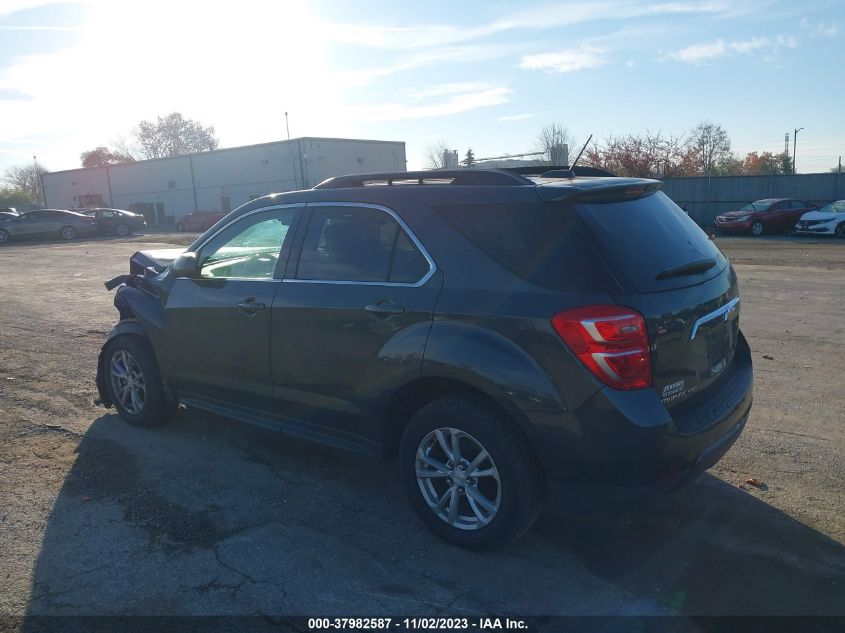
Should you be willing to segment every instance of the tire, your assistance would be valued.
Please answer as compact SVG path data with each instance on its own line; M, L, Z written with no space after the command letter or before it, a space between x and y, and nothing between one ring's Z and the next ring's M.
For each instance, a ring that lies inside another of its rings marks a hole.
M412 506L424 524L439 537L446 541L464 548L478 550L495 548L511 542L528 530L536 520L542 508L545 490L542 473L526 442L510 421L484 398L466 395L446 397L429 403L416 412L405 430L400 444L399 457L400 475ZM441 432L447 447L451 447L451 436L457 436L463 470L448 461L447 457L455 453L445 453L437 431ZM470 471L466 464L479 454L479 447L487 452L490 458L482 460L475 471ZM425 454L428 460L435 460L439 467L417 461L420 454ZM417 477L418 466L429 475L436 473L433 477ZM456 511L451 514L452 498L457 493ZM437 501L448 500L438 514ZM473 479L472 472L489 473ZM486 505L477 499L480 492Z
M73 226L67 225L60 230L60 236L64 239L68 241L75 240L78 236L78 232Z
M6 230L0 229L0 245L6 244L10 241L11 237L9 233Z
M140 337L131 335L119 335L108 342L103 353L103 373L108 394L117 411L122 418L134 426L143 427L151 427L167 421L176 410L176 403L167 399L164 392L156 360L148 341ZM134 390L139 397L135 399L130 392L118 391L125 380L113 375L113 369L122 370L129 370L137 387L140 374L141 387Z
M764 234L764 227L763 223L759 221L756 221L752 223L750 230L752 236L758 237Z
M130 235L132 232L131 228L125 224L119 224L115 229L116 235L123 237Z
M841 222L836 228L834 234L836 238L841 239L845 239L845 222ZM0 243L2 243L2 239L0 239Z
M185 232L185 227L181 222L177 224L177 231L180 232Z

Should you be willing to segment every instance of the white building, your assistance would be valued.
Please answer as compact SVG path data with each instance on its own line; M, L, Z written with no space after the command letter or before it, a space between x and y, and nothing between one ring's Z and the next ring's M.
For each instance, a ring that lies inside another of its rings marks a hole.
M171 158L147 160L131 164L96 168L85 168L47 173L42 177L47 208L107 207L134 210L146 215L148 223L174 223L186 214L196 211L229 211L255 198L271 193L309 188L329 177L346 174L406 171L405 142L305 137L291 140L223 149Z

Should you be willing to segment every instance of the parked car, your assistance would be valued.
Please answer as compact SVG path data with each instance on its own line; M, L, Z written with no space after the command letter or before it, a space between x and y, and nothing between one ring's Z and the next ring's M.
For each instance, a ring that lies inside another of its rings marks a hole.
M15 208L10 208L0 207L0 221L12 219L20 215Z
M104 208L88 209L83 214L95 218L99 232L105 234L115 234L121 236L126 236L137 230L142 230L146 228L147 224L143 215L124 210Z
M815 211L811 211L802 215L794 228L798 234L815 235L834 235L838 238L845 239L845 200L840 200L831 203Z
M718 215L715 220L715 228L722 232L731 233L747 233L755 236L791 232L796 222L804 213L817 209L815 205L797 199L762 199L748 204L737 210Z
M56 236L66 240L72 240L83 235L89 235L96 232L96 222L94 218L78 213L65 210L49 209L41 209L26 212L0 223L0 244L19 239Z
M106 288L120 287L114 300L121 317L100 352L96 383L102 400L132 425L150 426L164 421L180 403L368 455L395 456L410 502L421 519L438 536L467 548L489 548L515 539L534 523L549 491L570 510L581 500L613 492L629 499L676 488L716 463L742 432L752 403L752 363L749 347L739 327L740 300L734 268L706 234L650 180L622 178L528 177L497 170L460 170L337 177L306 190L252 200L186 250L140 252L131 257L130 273L106 282Z
M177 230L181 232L202 232L208 229L228 214L224 212L198 211L186 215L177 222Z

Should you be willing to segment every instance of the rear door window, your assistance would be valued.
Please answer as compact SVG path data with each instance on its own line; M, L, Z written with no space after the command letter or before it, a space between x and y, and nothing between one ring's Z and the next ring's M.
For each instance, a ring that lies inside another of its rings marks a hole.
M450 206L442 206L435 208L444 218L475 244L501 265L527 280L540 285L572 292L612 291L618 288L602 261L581 230L577 213L571 207L538 201L526 203L489 204Z
M375 208L337 205L333 206L315 206L304 240L296 277L302 280L413 284L421 280L430 269L428 261L393 216L383 210Z
M661 191L637 200L575 205L588 227L591 238L598 248L603 259L608 262L614 275L622 282L626 292L651 292L689 286L717 276L726 264L726 260L717 247L688 215ZM658 280L660 273L707 259L715 260L715 265L703 272Z

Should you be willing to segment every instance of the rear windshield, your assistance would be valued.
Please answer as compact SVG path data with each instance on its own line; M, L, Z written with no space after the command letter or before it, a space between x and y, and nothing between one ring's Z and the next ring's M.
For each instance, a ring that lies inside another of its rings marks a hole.
M542 202L448 206L437 207L437 211L471 241L483 250L500 264L533 283L572 292L617 291L618 287L602 262L582 232L576 210Z
M648 292L672 289L700 283L719 274L725 266L726 260L719 250L695 222L661 191L634 201L581 204L576 205L598 250L626 291ZM659 274L689 263L713 258L717 264L707 271L657 280Z

